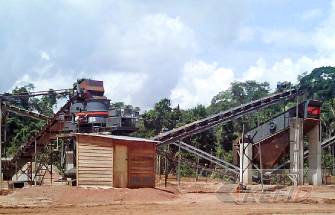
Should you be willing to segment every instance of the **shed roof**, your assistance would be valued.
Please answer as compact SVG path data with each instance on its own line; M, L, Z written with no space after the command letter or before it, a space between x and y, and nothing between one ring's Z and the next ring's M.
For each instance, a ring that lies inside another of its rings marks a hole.
M132 141L139 142L157 143L161 142L149 139L134 137L127 136L109 135L102 134L96 133L75 133L76 136L85 136L100 137L109 139L120 140Z

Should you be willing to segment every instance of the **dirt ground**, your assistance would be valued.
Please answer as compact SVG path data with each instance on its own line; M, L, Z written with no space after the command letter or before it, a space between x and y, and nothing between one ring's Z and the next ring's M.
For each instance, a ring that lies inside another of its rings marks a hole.
M217 182L183 182L179 188L175 183L169 183L166 189L162 184L153 189L149 188L135 189L112 189L80 188L61 185L32 187L31 186L16 190L4 196L0 196L0 214L46 214L50 215L59 214L163 214L281 214L320 214L324 213L335 214L335 186L331 185L315 187L311 186L291 187L265 186L262 193L260 185L248 186L247 192L243 193L236 192L236 185L228 184L224 184Z

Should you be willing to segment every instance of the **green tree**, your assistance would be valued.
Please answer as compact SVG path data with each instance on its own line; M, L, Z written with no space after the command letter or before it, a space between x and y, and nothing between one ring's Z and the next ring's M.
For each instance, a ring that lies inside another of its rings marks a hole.
M14 154L21 145L27 141L30 137L38 132L45 123L44 121L40 120L32 119L11 113L7 113L6 118L6 136L5 151L7 156ZM54 91L55 90L50 89L48 95L45 95L39 98L25 97L12 97L16 99L11 99L7 101L13 105L32 111L35 111L39 113L51 116L53 115L53 108L57 101L58 97ZM21 94L19 95L29 94L34 88L33 84L29 84L22 87L16 87L9 95L14 95Z

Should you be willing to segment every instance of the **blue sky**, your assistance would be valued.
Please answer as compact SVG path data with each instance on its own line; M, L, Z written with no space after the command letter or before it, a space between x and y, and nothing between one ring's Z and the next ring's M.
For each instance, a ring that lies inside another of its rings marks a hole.
M170 1L155 1L67 0L51 1L34 0L28 1L20 0L0 0L0 72L2 79L0 86L0 91L9 91L15 86L33 82L37 90L69 88L77 78L83 77L104 80L107 95L114 101L123 101L145 109L150 107L161 98L166 97L172 100L173 105L179 104L185 108L201 104L208 105L212 97L221 91L227 89L232 81L243 81L247 80L268 81L273 88L278 81L286 80L295 82L298 75L304 72L310 72L314 67L334 65L335 60L335 1L270 0Z

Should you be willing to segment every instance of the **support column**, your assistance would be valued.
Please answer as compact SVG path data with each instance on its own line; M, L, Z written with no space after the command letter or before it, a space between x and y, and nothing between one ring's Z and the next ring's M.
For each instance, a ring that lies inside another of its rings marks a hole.
M309 156L308 160L309 164L308 178L309 184L314 185L320 185L322 184L321 163L321 147L319 135L319 124L317 124L307 133L309 148Z
M289 129L290 135L290 174L293 175L297 185L303 185L304 181L303 180L303 164L304 160L303 153L304 153L303 146L303 119L299 118L291 118L290 121L290 131Z
M252 184L252 164L250 160L251 158L252 160L252 144L245 143L241 143L240 146L240 183L244 185L251 184Z

